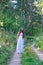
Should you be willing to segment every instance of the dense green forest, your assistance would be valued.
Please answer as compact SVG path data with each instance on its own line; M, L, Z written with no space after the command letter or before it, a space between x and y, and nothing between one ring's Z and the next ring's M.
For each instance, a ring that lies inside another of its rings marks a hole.
M41 13L40 15L41 11L40 12L42 5L40 3L39 1L39 3L40 7L36 7L37 4L34 3L34 0L30 1L32 0L24 0L20 1L22 0L17 0L17 2L15 2L15 3L9 0L10 1L6 0L0 0L0 23L3 22L3 26L0 25L0 27L2 27L6 30L11 31L15 33L17 32L20 27L23 27L26 34L27 35L31 35L29 36L33 35L32 36L37 34L40 33L41 25L40 27L41 19Z

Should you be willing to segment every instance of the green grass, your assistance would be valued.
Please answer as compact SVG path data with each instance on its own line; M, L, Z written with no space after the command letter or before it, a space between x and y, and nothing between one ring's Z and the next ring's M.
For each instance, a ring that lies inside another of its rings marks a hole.
M22 53L21 60L21 64L24 65L41 65L42 63L39 59L38 57L31 48L30 46L26 46L24 49L24 52Z
M43 52L43 35L41 36L39 36L35 38L35 45L37 49Z

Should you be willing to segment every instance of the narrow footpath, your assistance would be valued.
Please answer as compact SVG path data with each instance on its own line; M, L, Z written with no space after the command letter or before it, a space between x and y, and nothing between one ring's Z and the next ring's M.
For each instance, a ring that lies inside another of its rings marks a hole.
M9 63L9 65L21 65L20 62L20 58L21 54L17 54L15 51Z

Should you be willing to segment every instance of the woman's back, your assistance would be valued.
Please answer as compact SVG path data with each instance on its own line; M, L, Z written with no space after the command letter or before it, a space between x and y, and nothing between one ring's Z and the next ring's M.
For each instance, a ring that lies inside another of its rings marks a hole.
M21 30L18 35L17 44L17 50L16 48L17 53L22 53L23 51L24 41L23 36L23 32Z

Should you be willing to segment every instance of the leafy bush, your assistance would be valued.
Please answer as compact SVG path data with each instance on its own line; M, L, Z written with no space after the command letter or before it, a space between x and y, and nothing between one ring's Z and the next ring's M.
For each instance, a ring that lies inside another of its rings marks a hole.
M16 39L15 41L16 37L14 34L10 34L10 33L3 31L5 32L1 32L0 30L1 35L0 36L0 65L7 65L7 62L10 57L10 56L15 48L16 46Z
M37 37L35 41L35 45L39 50L43 51L43 36L38 36L40 37Z
M21 57L21 64L24 65L41 65L41 62L37 56L32 49L28 46L24 48L24 51Z

